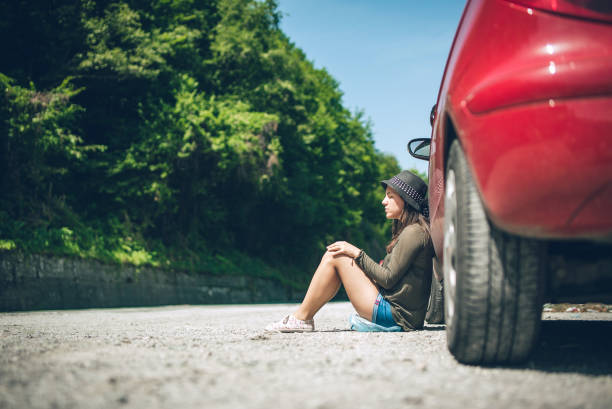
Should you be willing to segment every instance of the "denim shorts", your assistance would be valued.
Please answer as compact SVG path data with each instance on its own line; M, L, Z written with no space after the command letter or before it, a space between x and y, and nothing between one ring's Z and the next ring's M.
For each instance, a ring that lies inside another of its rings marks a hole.
M398 325L394 320L391 313L391 306L389 302L384 299L381 293L379 293L375 301L373 309L372 318L372 322L381 326L386 327L396 326Z

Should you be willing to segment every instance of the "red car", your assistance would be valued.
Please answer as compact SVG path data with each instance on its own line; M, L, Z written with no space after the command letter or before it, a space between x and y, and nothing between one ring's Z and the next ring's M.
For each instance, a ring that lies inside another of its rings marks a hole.
M537 341L544 301L610 302L612 290L612 2L608 0L468 0L450 52L436 103L432 112L432 137L411 140L407 148L414 157L429 160L431 230L439 268L443 270L446 332L449 349L459 362L479 364L516 363L526 359Z

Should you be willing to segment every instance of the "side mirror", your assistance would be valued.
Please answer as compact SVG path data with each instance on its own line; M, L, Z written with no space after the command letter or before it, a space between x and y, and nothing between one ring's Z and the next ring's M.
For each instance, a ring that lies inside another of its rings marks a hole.
M429 160L430 152L431 138L417 138L409 141L407 148L410 155L416 158L428 161Z
M433 124L436 118L437 112L437 104L434 104L432 108L431 107L430 116L430 123L433 127Z

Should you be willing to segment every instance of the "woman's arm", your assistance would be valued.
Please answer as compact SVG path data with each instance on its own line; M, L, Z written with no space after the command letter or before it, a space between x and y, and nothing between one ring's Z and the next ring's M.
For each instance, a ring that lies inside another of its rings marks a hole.
M383 267L370 258L365 252L361 251L355 260L359 266L365 273L369 277L377 284L386 289L393 287L403 276L419 253L425 247L425 234L418 225L412 225L406 227L400 235L398 242L393 249L388 264Z

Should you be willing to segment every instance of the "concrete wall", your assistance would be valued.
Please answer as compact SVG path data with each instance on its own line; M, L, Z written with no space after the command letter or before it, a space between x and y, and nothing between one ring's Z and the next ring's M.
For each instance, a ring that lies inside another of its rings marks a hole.
M295 302L300 301L303 294L283 285L276 280L234 275L195 275L146 267L123 266L106 264L97 261L39 255L24 255L13 252L0 252L0 311L137 306L145 306L179 304L209 304Z

